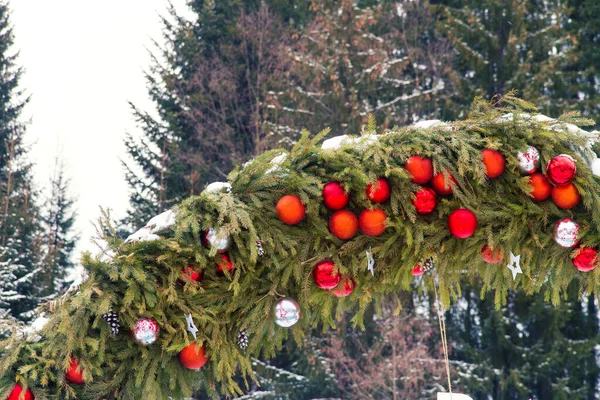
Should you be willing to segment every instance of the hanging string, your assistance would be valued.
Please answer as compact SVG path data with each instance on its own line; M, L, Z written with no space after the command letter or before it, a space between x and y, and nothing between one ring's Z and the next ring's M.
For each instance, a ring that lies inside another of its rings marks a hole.
M451 378L450 371L449 359L445 320L443 313L443 306L441 302L438 297L435 279L434 281L434 288L435 300L437 311L443 348L445 364L448 382L448 387L450 395L452 396Z

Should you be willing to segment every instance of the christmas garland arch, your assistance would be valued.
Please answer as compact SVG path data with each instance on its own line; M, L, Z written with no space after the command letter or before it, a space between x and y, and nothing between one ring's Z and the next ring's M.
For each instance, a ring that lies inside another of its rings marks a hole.
M460 290L461 281L479 279L485 292L492 291L499 307L510 290L543 291L551 302L558 303L572 279L578 280L581 293L597 293L600 277L596 250L600 243L600 194L599 161L592 150L594 136L576 126L591 123L572 114L555 120L535 114L534 106L509 96L490 104L477 102L467 120L450 123L435 121L378 133L371 119L358 137L340 136L319 144L326 132L312 138L306 132L291 151L268 151L230 174L227 183L213 183L200 195L187 199L175 209L158 216L124 242L109 237L105 252L95 258L86 253L81 260L89 276L60 299L45 306L44 326L18 330L0 346L0 399L55 399L182 399L202 382L212 395L242 393L232 376L252 377L251 355L273 356L290 334L298 341L309 326L331 327L344 311L354 311L353 322L360 327L365 308L383 295L413 289L414 279L422 279L429 290L434 285L446 305Z

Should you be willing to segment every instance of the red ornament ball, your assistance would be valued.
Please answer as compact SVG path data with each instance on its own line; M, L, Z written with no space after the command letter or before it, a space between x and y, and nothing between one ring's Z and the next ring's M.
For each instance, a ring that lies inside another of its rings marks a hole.
M423 275L424 271L424 268L419 264L418 264L413 268L412 273L412 275L416 277L419 276Z
M576 165L574 159L568 155L562 154L553 158L548 164L546 168L546 175L550 181L557 185L566 183L571 181L575 177L576 173Z
M433 176L433 166L431 160L428 158L424 158L418 155L414 155L409 158L405 164L405 167L412 176L411 181L418 184L426 184Z
M462 239L467 238L473 235L477 227L477 219L474 213L467 209L462 208L454 211L449 215L448 220L448 228L451 234L456 237Z
M368 184L366 190L366 194L368 199L374 203L383 203L389 200L391 193L391 188L389 182L386 178L380 177L375 184Z
M553 229L553 237L557 243L561 246L566 248L570 248L576 246L579 242L579 233L580 229L578 224L574 221L567 218L563 218L556 223Z
M278 202L276 206L276 212L279 219L286 224L291 225L295 225L302 221L305 215L306 207L301 201L299 197L294 195L284 195Z
M450 183L451 181L454 185L458 185L456 180L450 173L448 180L444 174L440 172L433 177L430 183L433 188L438 194L443 195L449 195L453 193L453 189Z
M330 290L335 288L340 282L342 277L335 269L334 263L330 260L325 260L318 263L313 267L313 271L312 273L315 284L320 288L326 290Z
M34 396L31 390L27 389L22 398L21 396L22 390L23 392L23 387L19 384L17 383L13 388L13 389L10 393L7 398L7 400L34 400Z
M189 265L186 267L182 268L181 272L183 276L188 278L191 280L199 282L203 279L203 270L195 269L197 268L193 265Z
M349 201L349 195L345 192L343 187L337 182L329 182L324 186L322 191L323 201L324 205L329 209L334 211L343 209L347 205Z
M499 152L495 150L490 149L486 149L482 151L482 157L486 170L486 178L492 179L500 176L504 172L505 168L505 159L503 155Z
M67 381L73 384L84 384L83 374L83 370L76 359L73 357L71 357L70 362L70 368L66 371L65 376Z
M336 212L330 217L329 224L329 228L332 234L339 239L344 240L348 240L355 236L358 231L358 219L355 214L348 210L341 210Z
M179 359L182 365L186 368L194 370L197 370L204 366L208 360L208 358L205 353L205 349L204 346L198 346L196 342L194 342L184 348L179 354Z
M576 187L571 183L566 183L564 184L558 185L552 188L551 194L553 202L560 208L565 209L570 209L576 206L580 201L580 195Z
M355 286L355 282L352 278L347 276L348 277L345 277L340 285L337 285L342 287L335 288L332 293L337 297L345 297L351 294Z
M483 259L486 263L493 264L497 264L501 262L503 254L502 250L498 248L498 249L494 250L490 248L486 245L484 245L481 251L481 255Z
M597 250L590 248L581 248L576 252L577 254L572 260L573 264L577 270L584 272L589 272L595 268L598 262L597 255Z
M216 269L220 272L223 272L225 268L230 274L234 267L234 266L229 257L227 254L221 254L221 263L220 261Z
M142 318L137 321L135 326L131 331L135 341L143 345L149 345L153 343L158 339L159 333L159 328L158 324L154 319L146 318Z
M361 230L365 235L372 236L378 236L384 233L386 226L386 222L387 216L383 210L379 209L375 209L371 210L367 209L362 212L359 218L359 226Z
M436 193L432 188L424 187L415 193L415 199L412 200L413 205L415 206L416 210L419 215L426 215L431 213L434 211L437 204L437 197Z
M549 197L551 193L552 187L550 183L544 175L540 173L533 173L529 178L529 182L532 189L531 193L528 195L535 201L540 202L545 200Z

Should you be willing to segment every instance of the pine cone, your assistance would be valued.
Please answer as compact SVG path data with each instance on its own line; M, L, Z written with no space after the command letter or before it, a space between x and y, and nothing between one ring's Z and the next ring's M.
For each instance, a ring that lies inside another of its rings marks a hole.
M428 258L423 264L423 269L425 272L429 272L433 267L434 266L432 258Z
M102 315L105 320L109 325L114 336L115 335L116 336L119 332L119 328L120 328L118 316L111 308L108 313Z
M241 349L244 350L247 348L248 344L248 339L247 330L245 329L238 333L238 344Z

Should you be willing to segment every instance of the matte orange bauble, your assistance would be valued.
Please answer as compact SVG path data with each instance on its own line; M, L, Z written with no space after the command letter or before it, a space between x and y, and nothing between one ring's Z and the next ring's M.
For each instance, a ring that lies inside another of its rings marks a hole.
M34 396L31 390L29 389L26 391L22 398L20 397L23 390L22 386L20 384L16 384L13 388L13 389L10 393L7 398L7 400L34 400Z
M354 280L350 277L346 276L338 286L342 286L333 290L332 293L337 297L345 297L351 294L355 286L355 284Z
M449 215L448 220L448 227L451 234L458 238L464 239L469 237L473 235L477 227L477 221L476 217L474 213L467 209L462 208L454 211Z
M340 282L342 277L335 268L333 261L329 260L325 260L316 264L313 268L312 274L315 284L320 288L326 290L331 290L335 288Z
M504 172L505 166L505 159L503 155L499 152L495 150L490 149L486 149L482 151L482 157L486 170L486 177L491 179L500 176Z
M84 384L83 374L83 370L75 358L71 356L70 363L70 368L66 371L65 376L67 381L73 384Z
M412 176L411 181L418 184L426 184L433 176L433 166L431 160L427 158L422 157L418 155L414 155L409 158L405 164L405 167Z
M294 195L284 195L278 202L276 206L276 212L279 219L286 224L291 225L295 225L302 221L305 215L305 211L306 207L301 201L299 197Z
M539 201L538 202L546 200L551 194L552 186L548 180L543 174L539 173L533 173L529 178L529 182L532 188L532 190L529 196L535 201Z
M182 365L188 369L197 370L204 366L208 360L205 354L205 350L204 346L197 346L197 342L193 342L193 343L185 347L179 354L179 359Z
M366 194L368 199L374 203L383 203L390 199L391 190L389 182L386 178L379 178L375 184L368 184L366 190Z
M336 212L330 217L329 224L329 228L332 234L338 238L342 240L346 240L350 239L355 236L358 231L358 219L355 214L348 210L341 210Z
M359 218L359 227L363 233L369 236L378 236L384 233L386 226L386 222L387 216L384 211L380 209L376 209L370 210L367 209L362 212Z
M424 187L415 193L415 199L412 200L413 206L414 204L416 210L419 215L426 215L431 213L435 210L437 203L437 196L436 192L432 189L428 187Z
M329 182L324 186L322 191L323 201L324 205L329 209L334 211L343 209L347 205L349 201L349 195L345 191L343 187L337 182Z
M451 175L449 175L449 181L444 174L440 172L433 177L430 183L433 188L438 194L443 195L449 195L453 193L452 187L450 184L451 181L455 186L457 183L456 179Z
M571 183L567 183L565 184L559 185L552 188L551 194L553 202L560 208L565 209L569 209L575 207L580 201L580 195L576 187Z

